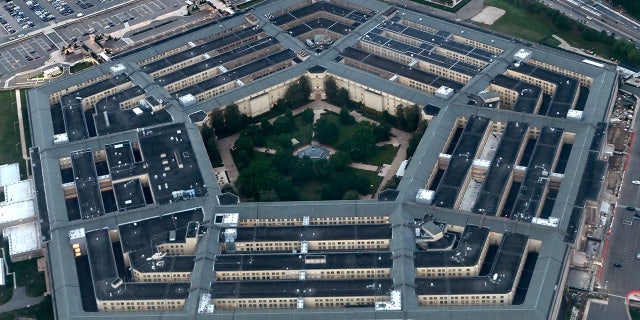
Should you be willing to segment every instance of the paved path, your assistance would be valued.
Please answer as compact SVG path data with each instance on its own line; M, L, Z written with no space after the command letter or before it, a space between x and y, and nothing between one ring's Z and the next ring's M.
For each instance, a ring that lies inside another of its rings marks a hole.
M29 155L28 157L24 128L24 122L22 113L21 94L20 90L16 89L15 91L17 111L19 125L20 141L22 152L23 159L25 160L25 166L26 170L25 174L30 177Z
M42 296L36 297L30 297L26 295L25 287L19 287L14 289L13 296L11 300L5 304L0 306L0 313L8 312L37 304L42 301L43 297Z

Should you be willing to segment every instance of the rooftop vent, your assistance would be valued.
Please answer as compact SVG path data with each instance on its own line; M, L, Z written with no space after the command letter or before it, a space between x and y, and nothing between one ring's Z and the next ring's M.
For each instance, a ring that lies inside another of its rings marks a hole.
M436 97L444 99L448 99L452 97L454 93L454 89L450 88L446 86L441 86L435 91L435 95Z
M126 69L126 67L122 64L117 64L110 67L111 74L112 73L114 76L117 75L124 73L124 72Z
M513 56L514 60L515 60L519 62L524 62L526 63L530 58L532 54L532 52L528 50L523 49L519 49Z

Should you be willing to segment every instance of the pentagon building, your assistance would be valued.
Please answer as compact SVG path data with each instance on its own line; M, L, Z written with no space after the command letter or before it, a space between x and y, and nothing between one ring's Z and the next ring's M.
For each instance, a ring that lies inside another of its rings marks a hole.
M56 319L300 319L414 319L437 318L460 319L552 319L557 316L573 244L582 224L583 211L596 207L606 164L601 155L606 120L618 83L614 65L587 60L576 55L373 1L358 0L306 1L274 1L117 57L111 61L28 92L28 102L34 147L30 150L41 226L47 252ZM388 190L376 200L276 203L239 203L222 197L198 129L211 110L234 103L251 118L269 111L291 83L308 76L312 86L311 99L324 99L324 81L330 77L354 99L374 110L395 113L396 106L418 104L429 125L396 190Z

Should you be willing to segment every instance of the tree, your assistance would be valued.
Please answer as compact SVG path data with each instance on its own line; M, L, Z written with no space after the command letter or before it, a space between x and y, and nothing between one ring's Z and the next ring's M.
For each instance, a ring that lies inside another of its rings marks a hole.
M283 152L290 153L292 149L292 140L291 142L292 137L288 134L282 134L277 137L277 141L278 146L282 148Z
M407 158L412 157L417 147L428 125L427 121L422 121L420 124L419 128L414 132L413 132L407 148Z
M293 165L291 169L290 174L294 182L299 183L303 183L308 181L314 177L313 165L313 161L307 157L298 158Z
M314 118L314 113L312 109L308 108L306 108L303 112L302 110L301 116L302 120L306 123L312 123Z
M373 132L373 128L371 126L368 122L360 122L357 127L351 139L347 144L349 154L354 161L359 162L365 161L375 150L375 136Z
M241 136L235 141L234 145L234 149L236 152L245 151L250 156L254 155L253 154L254 148L255 146L253 141L250 137L246 136Z
M407 129L409 132L413 132L417 129L421 119L420 111L420 107L414 104L413 106L407 107L405 109L404 114L406 121Z
M342 88L338 89L336 97L336 104L341 107L346 107L349 101L349 93L347 89L345 88Z
M296 159L295 157L288 153L282 152L278 152L271 158L271 166L279 172L284 175L289 175L290 170L293 164Z
M214 137L215 136L215 132L213 128L211 128L208 124L204 124L202 127L201 132L202 137L205 142Z
M267 190L260 190L259 193L258 200L262 202L271 202L280 201L280 199L278 196L277 192L273 189L269 189Z
M352 162L352 161L348 153L341 151L337 151L329 160L330 165L332 166L333 170L338 172L345 171L349 166Z
M228 132L231 134L239 132L243 126L243 118L238 106L235 104L231 104L227 106L226 105L224 113L225 124Z
M398 105L396 109L396 123L397 127L401 130L407 130L407 123L406 118L404 113L404 109L403 105Z
M265 139L265 135L264 135L261 127L257 125L251 125L247 127L241 132L241 136L246 136L251 138L253 141L254 145L259 146L264 146L266 142Z
M374 124L373 126L373 130L376 142L380 142L389 140L391 136L391 128L389 125L385 124Z
M264 135L268 135L272 133L273 131L273 127L272 125L266 117L262 117L260 120L260 126Z
M309 97L311 93L311 88L309 80L306 76L301 76L298 80L292 83L287 89L284 96L285 100L290 104L290 108L295 108L304 104L309 101Z
M295 128L292 118L285 115L286 116L281 116L276 119L273 124L273 132L277 134L289 133L290 132L294 130Z
M220 109L216 109L212 110L209 117L210 121L210 126L214 129L215 133L218 137L225 137L227 136L226 131L224 115L223 111Z
M354 117L350 114L348 109L345 107L340 108L339 119L340 124L346 125L350 125L355 123L356 121Z
M206 146L207 153L212 164L215 167L219 166L222 162L222 160L220 154L217 149L217 146L215 137L213 137L208 140L207 141L205 146Z
M338 89L335 81L331 76L324 81L325 88L325 92L327 99L330 103L334 103L336 102L337 92Z
M339 133L339 129L337 125L324 117L317 120L314 125L314 139L321 143L330 145L335 143L338 141Z
M239 190L244 196L259 200L261 193L266 197L267 195L272 196L269 190L274 190L280 200L293 200L297 197L297 193L293 189L289 181L281 174L272 167L269 161L265 160L256 160L246 168L240 172L237 182L239 186Z

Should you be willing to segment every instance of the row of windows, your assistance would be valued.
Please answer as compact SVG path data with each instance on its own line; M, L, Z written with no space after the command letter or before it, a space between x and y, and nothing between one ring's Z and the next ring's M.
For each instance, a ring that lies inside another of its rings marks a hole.
M215 299L212 301L216 308L221 309L272 309L276 308L281 309L289 309L296 308L297 304L297 298L267 299L256 299L248 298L246 299ZM349 305L370 305L379 300L389 299L387 296L370 296L366 297L335 297L313 298L304 298L304 304L305 308L312 308L316 307L320 308L327 307L343 307Z
M382 216L380 217L314 217L309 219L309 225L343 225L348 224L385 224L389 223L389 216ZM238 224L241 226L291 226L296 225L300 226L303 225L303 218L267 218L265 219L241 219Z
M184 306L184 300L154 300L152 301L100 301L99 306L101 311L133 311L156 310L182 310Z
M528 63L551 71L565 75L579 80L581 85L590 88L592 84L593 80L591 77L568 70L556 65L552 65L531 59L528 62Z
M446 296L429 296L422 295L418 296L420 305L493 305L500 304L511 303L510 299L505 295L494 295L490 296L486 295L485 296L475 295Z
M88 80L53 93L49 95L49 103L52 105L60 102L60 98L61 96L70 92L76 91L80 89L88 86L92 84L112 77L111 73L106 73L95 78Z
M192 47L187 44L181 46L164 52L158 55L139 61L138 65L142 66L161 59L167 57L176 53L184 51ZM243 25L239 25L234 27L225 29L206 38L207 39L203 39L202 38L203 42L208 42L219 38L229 33L234 33L239 30L244 29Z
M504 51L503 50L499 48L492 46L488 44L477 41L463 37L456 35L452 35L453 40L466 44L479 48L480 48L493 53L500 54Z
M143 66L159 60L169 56L186 50L190 48L189 44L185 44L176 48L166 51L158 55L153 56L149 58L138 61L138 65Z
M155 79L159 77L163 76L181 69L195 64L204 60L204 58L202 55L198 55L198 56L188 59L182 61L178 63L173 64L165 68L156 71L151 73L150 76Z

